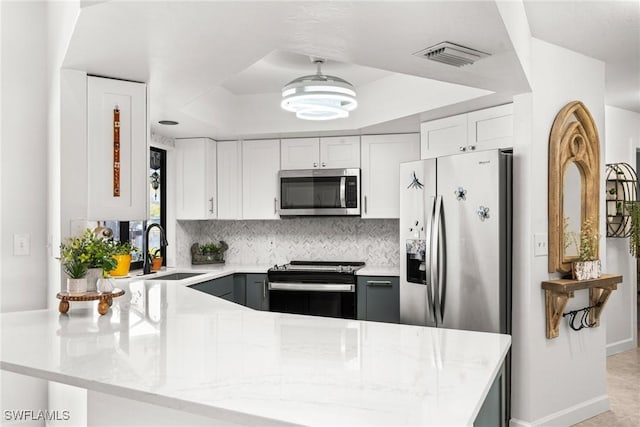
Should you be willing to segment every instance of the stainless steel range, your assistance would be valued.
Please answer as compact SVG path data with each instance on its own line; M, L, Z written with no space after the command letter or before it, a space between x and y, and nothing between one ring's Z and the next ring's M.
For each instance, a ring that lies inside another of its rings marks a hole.
M292 261L280 266L276 265L268 271L269 311L356 319L356 271L364 266L364 262Z

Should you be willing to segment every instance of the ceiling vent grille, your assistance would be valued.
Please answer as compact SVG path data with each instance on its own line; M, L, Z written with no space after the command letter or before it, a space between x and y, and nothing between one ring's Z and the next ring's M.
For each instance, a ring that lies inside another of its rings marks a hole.
M490 56L490 54L473 49L448 42L443 42L436 45L429 47L413 54L416 56L435 61L454 66L459 67L472 64L483 57Z

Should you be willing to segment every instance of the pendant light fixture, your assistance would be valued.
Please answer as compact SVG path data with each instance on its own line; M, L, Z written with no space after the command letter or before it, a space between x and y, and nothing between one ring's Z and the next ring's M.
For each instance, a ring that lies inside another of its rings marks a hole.
M311 61L317 65L317 71L315 75L302 76L292 81L283 87L281 107L288 111L295 112L298 118L309 120L329 120L348 117L350 111L354 110L357 106L356 94L352 84L338 77L322 74L321 67L325 60L314 57Z

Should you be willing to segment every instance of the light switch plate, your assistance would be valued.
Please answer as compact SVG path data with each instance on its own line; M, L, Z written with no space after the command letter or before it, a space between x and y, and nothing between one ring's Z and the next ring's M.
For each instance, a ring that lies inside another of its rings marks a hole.
M13 244L14 244L13 252L14 256L28 256L30 253L30 234L14 234Z
M534 245L534 257L547 256L548 254L548 237L547 233L535 233L533 237Z

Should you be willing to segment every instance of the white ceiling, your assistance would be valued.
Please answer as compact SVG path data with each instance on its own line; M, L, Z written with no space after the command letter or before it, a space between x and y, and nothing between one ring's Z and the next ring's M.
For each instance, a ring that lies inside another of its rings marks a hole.
M174 137L207 136L217 139L375 132L417 131L420 120L508 101L513 94L529 91L528 85L494 2L490 1L376 1L300 1L113 2L84 2L65 60L65 67L85 70L91 74L148 82L152 131ZM360 107L349 118L322 123L299 120L279 108L280 88L296 77L316 72L309 56L326 57L325 73L339 76L353 83L358 93ZM526 2L533 35L542 39L557 37L569 44L581 38L572 34L582 33L582 50L589 35L594 38L599 21L592 22L586 12L580 14L580 22L570 4L559 4L557 12L544 9L554 5ZM471 66L457 68L415 57L413 53L445 40L471 47L492 54ZM624 14L606 12L609 26L621 19L630 25L619 25L602 45L621 39L627 40L638 18L625 18ZM162 118L180 121L179 126L167 127L156 124ZM611 55L611 62L627 64L623 57ZM593 25L589 28L576 28L567 22ZM596 53L606 55L608 49L596 44L600 50ZM611 76L608 57L607 62L607 80ZM554 40L547 41L581 51ZM595 6L602 13L603 5L588 3ZM631 49L638 46L631 41L627 46Z
M532 36L606 62L606 104L633 111L640 112L640 0L616 1L541 1L525 0L525 8Z

